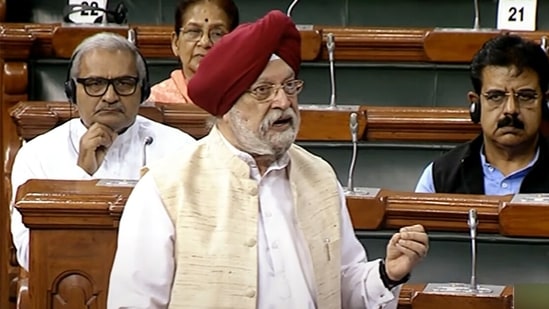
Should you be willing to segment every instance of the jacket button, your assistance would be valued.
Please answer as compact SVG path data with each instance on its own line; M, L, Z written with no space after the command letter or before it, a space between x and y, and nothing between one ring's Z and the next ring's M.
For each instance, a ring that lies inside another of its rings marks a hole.
M245 245L249 247L253 247L255 246L257 242L255 238L250 238L246 243Z
M249 289L248 291L247 289L245 296L250 297L248 298L252 298L255 297L256 293L257 292L253 289Z

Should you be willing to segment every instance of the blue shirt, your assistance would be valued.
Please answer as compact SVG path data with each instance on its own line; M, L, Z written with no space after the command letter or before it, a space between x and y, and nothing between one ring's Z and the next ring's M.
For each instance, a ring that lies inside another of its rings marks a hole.
M500 171L487 162L486 157L483 152L483 146L480 151L481 162L484 178L484 189L485 195L504 195L515 194L519 192L522 181L532 168L537 161L539 156L539 146L534 157L528 165L523 168L513 172L506 176ZM433 163L431 162L424 170L415 188L415 192L432 193L436 193L433 180L432 167Z

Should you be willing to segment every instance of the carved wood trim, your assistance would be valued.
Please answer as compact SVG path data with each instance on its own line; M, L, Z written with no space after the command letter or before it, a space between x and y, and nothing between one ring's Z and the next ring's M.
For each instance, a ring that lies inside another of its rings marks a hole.
M399 141L462 142L469 140L477 135L481 128L470 121L468 111L464 108L397 107L357 106L341 106L332 110L326 105L305 105L300 106L300 111L302 119L301 126L298 136L298 141L351 141L351 135L349 131L349 117L352 112L357 113L359 123L358 136L361 141ZM12 118L16 125L18 134L26 140L31 139L37 135L44 133L70 118L78 115L74 105L62 102L27 101L18 103L10 112ZM196 137L200 137L206 134L208 127L207 123L208 113L193 105L157 103L153 106L142 106L139 113L152 119L183 130Z
M375 197L347 195L347 201L350 214L355 229L362 230L392 229L415 224L422 224L430 231L459 231L464 232L469 230L467 225L468 211L472 208L477 210L479 221L478 231L499 234L502 215L499 211L510 204L511 196L495 196L452 194L432 194L396 191L382 189ZM65 226L84 228L96 228L115 227L132 187L119 187L97 186L97 181L30 180L20 187L17 196L17 206L23 213L24 223L33 228L41 228ZM526 203L524 207L532 207L527 220L518 221L506 235L513 236L549 236L545 227L546 234L531 235L532 225L544 225L549 217L547 208Z
M10 290L15 291L13 278L17 277L18 271L14 266L14 251L11 245L12 243L10 228L10 209L9 205L11 197L11 167L14 157L20 146L20 142L15 129L15 125L10 117L9 110L15 103L21 100L27 100L27 90L28 74L26 62L9 62L0 57L1 72L0 70L0 82L1 86L0 97L0 101L2 105L0 109L0 118L2 130L1 136L2 152L1 156L3 164L1 172L0 189L1 194L0 223L0 257L0 266L5 270L0 272L0 308L9 308L9 298L17 295L10 295ZM0 33L0 43L2 43L2 36ZM5 50L3 44L1 50Z
M478 31L473 31L466 29L412 28L324 26L318 25L311 30L301 30L302 42L302 56L305 61L328 60L325 35L333 32L336 45L335 61L382 61L468 63L485 40L505 31L493 29ZM28 44L29 39L33 42L32 56L36 58L54 57L69 58L76 45L90 34L105 30L99 27L62 26L58 24L0 24L0 43L9 42L15 46ZM108 29L124 34L128 28L135 29L137 43L146 58L173 58L170 47L172 27L167 26L135 25ZM548 36L549 31L533 31L531 32L511 32L521 36L538 41L543 36ZM9 52L17 59L28 59L28 54L18 54L18 49Z
M340 106L334 109L326 105L300 105L300 113L302 118L300 130L297 137L297 141L351 141L349 126L350 114L354 112L358 114L358 137L360 141L433 142L451 142L458 143L470 140L480 134L480 126L471 122L467 108L429 107L410 107L350 106ZM27 140L46 132L72 117L79 116L75 106L66 102L22 101L10 110L10 115L16 126L18 135ZM198 138L204 136L208 131L208 122L209 114L194 105L184 104L178 104L156 103L155 105L141 107L140 114L154 120L180 129ZM542 133L549 137L549 122L544 122L542 126Z
M0 267L2 267L2 271L0 271L0 307L4 308L8 308L9 304L10 288L10 276L8 275L10 267L10 255L11 249L9 245L0 245ZM10 213L8 209L8 196L9 188L5 185L9 184L2 169L2 176L0 180L0 192L2 200L0 207L0 244L7 244L11 241L9 236L10 228L9 217ZM5 72L4 68L5 66L4 60L0 58L0 64L2 69L0 72L0 85L4 85L3 84ZM3 128L7 111L2 107L0 110L0 121L2 121L1 127ZM2 91L0 91L0 102L4 103L4 91L2 86ZM2 146L5 146L5 140L3 132L0 136L2 140ZM6 159L4 152L4 150L0 155L3 163Z

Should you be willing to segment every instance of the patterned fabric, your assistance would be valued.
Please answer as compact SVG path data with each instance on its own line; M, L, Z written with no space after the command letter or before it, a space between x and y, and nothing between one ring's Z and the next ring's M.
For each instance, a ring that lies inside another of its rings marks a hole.
M214 128L199 144L194 151L189 152L176 163L168 160L150 168L164 205L176 228L175 251L176 268L170 304L170 308L256 308L258 271L257 251L258 189L257 182L250 178L250 169L248 164L235 155L228 149L218 131ZM340 227L340 203L337 178L328 164L297 146L293 145L288 152L290 159L289 175L297 221L309 249L315 281L317 309L339 308L341 304L340 283L341 252L340 243L341 232Z

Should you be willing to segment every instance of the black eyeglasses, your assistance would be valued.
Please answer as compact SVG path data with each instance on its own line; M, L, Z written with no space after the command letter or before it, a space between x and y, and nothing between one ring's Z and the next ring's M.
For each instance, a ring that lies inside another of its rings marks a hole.
M262 84L257 86L252 89L247 91L249 93L256 99L261 103L269 102L274 99L279 90L282 89L286 95L292 97L298 95L301 91L303 89L304 81L300 80L289 80L279 85L271 84L272 83Z
M94 97L99 97L104 95L107 91L110 85L113 85L115 92L120 96L129 96L135 93L139 80L137 77L129 76L116 77L118 78L109 79L100 77L80 78L76 78L76 81L84 86L84 89L87 95Z
M192 42L198 42L204 35L204 31L200 28L193 27L187 28L180 28L182 37L185 41ZM211 43L217 43L223 36L227 34L227 31L219 28L215 28L210 30L207 34L209 39Z

